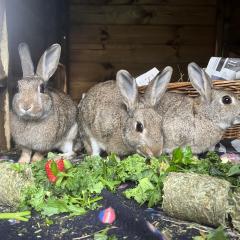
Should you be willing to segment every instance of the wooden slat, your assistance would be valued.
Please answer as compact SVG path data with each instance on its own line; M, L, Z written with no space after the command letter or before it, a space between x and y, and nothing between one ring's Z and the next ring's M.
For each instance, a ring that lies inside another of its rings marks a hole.
M228 31L229 35L229 39L231 43L236 44L240 42L240 33L239 28L240 30L240 19L239 22L237 22L230 25L232 26L229 26L229 30Z
M221 0L219 0L217 5L217 9L216 26L216 35L215 52L215 56L223 56L223 52L224 36L224 18L225 20L224 8L226 7L225 5L225 1Z
M191 25L214 25L216 16L216 10L214 6L207 7L197 6L160 6L156 5L148 6L150 5L134 6L123 5L119 6L107 6L99 5L101 6L77 5L70 5L70 23L73 24L79 23L77 24L150 24L155 25L164 24L173 25L171 24L178 25L184 24Z
M75 62L71 62L70 67L70 76L71 84L75 84L76 82L85 81L93 82L102 81L113 79L115 79L116 72L121 69L125 69L131 73L135 77L142 74L147 71L156 66L160 71L169 64L174 68L173 76L172 78L177 82L182 76L180 75L187 71L187 63L175 64L170 64L166 63L162 64L155 64L149 63L151 64L142 63L144 64L128 63L106 63L102 62L98 63ZM187 80L187 76L186 73L183 77L183 80ZM197 62L202 66L206 66L206 64ZM91 70L94 69L94 71Z
M112 44L148 44L158 45L163 44L170 45L174 44L189 45L213 45L215 40L215 27L211 26L170 26L130 25L112 25L108 26L100 25L73 25L70 29L70 35L69 37L70 45L85 43Z
M236 7L240 7L240 1L238 0L231 0L231 5L232 3L233 8Z
M91 82L85 81L87 82L80 82L70 86L69 91L69 93L74 101L78 103L82 96L82 94L87 92L88 90L89 89L94 85L98 83L99 82Z
M155 64L157 65L149 64L139 64L133 63L129 64L125 63L117 63L113 64L107 63L87 63L71 62L70 67L70 75L69 73L70 80L70 93L73 98L78 101L80 98L82 93L87 91L90 87L98 82L104 81L112 79L115 79L116 72L121 69L125 69L129 71L132 75L132 76L136 77L142 74L155 66L161 71L165 67L168 65L167 63L163 64ZM174 70L171 81L187 81L188 77L187 72L187 67L188 63L183 63L181 64L171 64ZM199 65L204 67L207 63L198 63Z
M234 24L238 24L239 26L240 22L240 3L239 6L236 7L232 9L231 16L231 23Z
M195 61L200 62L204 62L213 55L213 46L181 46L176 48L169 46L163 45L146 47L142 45L140 46L135 45L131 46L127 45L117 45L119 46L112 45L105 49L100 45L87 46L85 45L78 46L74 50L72 45L70 51L70 61L89 62L123 62L130 63L128 62L143 63L177 63Z
M73 4L80 4L99 5L103 5L101 4L110 5L123 5L127 4L132 5L143 5L141 4L148 5L158 5L156 4L163 5L208 5L214 5L216 4L216 0L129 0L131 1L127 0L70 0L70 3ZM237 1L239 0L234 0Z
M127 0L71 0L70 14L71 28L70 26L69 44L70 70L69 74L70 82L70 93L75 100L79 101L81 93L85 92L92 86L98 82L115 78L116 72L120 69L126 69L134 76L140 75L155 66L161 69L167 65L173 65L174 71L172 79L176 81L180 79L187 81L187 64L193 60L205 68L209 59L214 54L215 32L216 0L198 0L194 1L186 0L135 0L131 1Z

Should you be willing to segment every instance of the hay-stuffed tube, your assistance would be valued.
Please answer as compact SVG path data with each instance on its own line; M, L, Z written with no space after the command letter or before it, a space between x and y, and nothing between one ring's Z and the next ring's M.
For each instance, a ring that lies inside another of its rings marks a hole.
M195 222L215 226L222 225L226 225L226 220L231 208L229 201L232 195L231 190L231 185L228 181L205 175L198 174L192 173L170 173L165 180L163 189L164 193L163 200L163 209L168 215L184 220L194 221Z
M240 232L240 189L237 189L233 194L231 200L230 198L231 212L230 210L231 222L232 224L235 229Z
M6 211L16 211L21 201L22 193L26 187L33 183L33 179L30 168L26 168L25 170L21 171L17 171L13 169L12 168L13 164L12 163L2 162L4 163L0 163L0 204L1 212Z

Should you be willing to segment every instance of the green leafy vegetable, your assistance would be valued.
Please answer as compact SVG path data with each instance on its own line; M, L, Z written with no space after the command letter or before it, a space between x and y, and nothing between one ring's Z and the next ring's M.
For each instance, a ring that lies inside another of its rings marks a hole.
M94 240L117 240L117 237L113 235L114 236L108 236L107 234L110 229L109 227L108 227L104 229L99 231L94 234Z
M229 170L227 174L227 176L232 177L230 176L235 176L240 175L240 164L235 164L237 165L233 165Z
M148 178L144 178L140 180L138 185L135 188L127 190L125 192L126 197L129 198L133 197L138 203L142 203L146 202L149 198L149 197L154 189L154 185L150 182Z
M228 180L235 187L240 186L240 180L236 176L240 174L240 166L229 163L222 163L218 155L212 152L208 153L204 159L199 159L193 155L190 148L178 148L173 151L172 157L164 155L158 158L147 159L137 154L133 155L121 160L113 153L106 158L102 158L98 156L88 156L80 163L73 165L68 160L64 160L65 172L57 171L57 167L53 164L52 169L57 175L57 180L55 184L49 183L44 167L46 162L57 157L54 153L49 153L45 160L31 164L31 170L36 184L30 186L24 191L21 204L19 210L26 210L34 209L45 216L50 216L61 213L68 213L73 216L83 214L90 209L95 209L99 207L98 201L102 199L101 193L104 188L114 192L120 184L129 181L133 183L133 187L124 191L124 195L128 198L133 198L140 204L147 203L149 207L159 204L161 204L163 192L162 193L164 178L171 172L192 172L210 175ZM30 165L13 164L12 169L21 172L25 171Z
M220 226L216 229L212 231L208 234L207 235L203 233L199 236L193 237L193 240L228 240L229 238L228 239L226 232L225 234L224 228Z
M29 211L25 211L23 212L7 213L0 213L0 219L13 219L21 221L26 221L24 222L28 221L31 216L31 212Z

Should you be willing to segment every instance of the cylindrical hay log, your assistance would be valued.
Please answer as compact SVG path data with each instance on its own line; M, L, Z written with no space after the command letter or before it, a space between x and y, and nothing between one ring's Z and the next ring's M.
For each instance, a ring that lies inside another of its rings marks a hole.
M3 162L5 163L0 163L0 203L1 211L13 211L17 210L17 208L21 200L21 194L25 187L29 186L33 181L33 179L31 175L31 170L29 169L28 168L26 172L18 172L12 169L11 166L12 164Z
M240 232L240 189L238 189L233 193L232 198L230 201L232 208L230 214L232 222L233 227L238 231Z
M163 189L164 193L163 200L163 210L168 214L173 217L181 219L214 226L222 225L226 225L226 221L229 210L229 195L231 194L230 183L227 181L210 176L192 173L170 173L165 180Z

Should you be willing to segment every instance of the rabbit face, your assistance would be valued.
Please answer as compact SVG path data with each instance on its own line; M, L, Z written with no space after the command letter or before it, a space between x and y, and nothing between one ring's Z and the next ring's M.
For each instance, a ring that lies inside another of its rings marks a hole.
M18 93L16 93L13 99L13 110L15 114L22 118L26 120L37 120L45 118L48 114L52 106L52 100L50 95L45 87L47 82L57 69L61 51L60 45L54 44L48 49L44 53L41 57L37 66L36 72L35 74L33 63L31 57L30 51L27 44L21 43L18 48L20 57L23 74L23 78L18 81Z
M162 135L161 128L158 127L154 128L154 126L161 126L161 121L162 119L158 113L151 108L145 108L141 109L134 110L133 116L131 116L127 119L126 124L124 130L124 141L130 146L137 152L142 155L151 157L154 156L159 156L162 152Z
M212 93L212 99L211 105L212 111L215 115L213 119L215 119L219 122L217 123L222 129L226 129L234 124L240 123L240 102L237 98L237 96L227 91L213 90Z
M212 120L212 122L222 129L224 130L226 129L234 124L240 123L240 102L235 94L227 91L217 90L213 90L212 82L207 73L196 64L191 62L188 66L188 71L190 80L194 88L198 91L200 95L199 110L200 115L202 115Z
M171 79L172 71L172 67L166 67L159 75L154 78L151 82L147 88L143 96L139 96L138 91L135 80L128 72L124 70L120 70L117 74L117 85L119 89L122 96L122 101L126 108L127 116L128 116L126 122L122 124L124 125L123 134L123 139L125 144L129 146L137 152L143 155L148 156L158 156L162 153L163 139L161 129L161 123L162 119L159 114L155 111L155 107L159 102L166 90L167 85Z
M27 119L32 120L42 119L48 115L48 113L52 107L52 101L45 87L44 81L37 77L35 79L33 78L28 79L26 78L18 81L18 93L16 93L13 99L13 111L20 117L27 120Z

